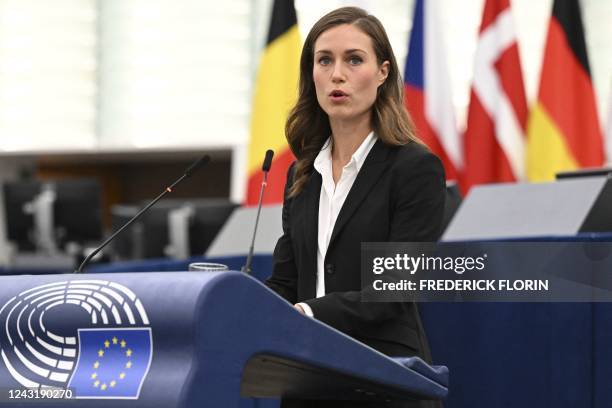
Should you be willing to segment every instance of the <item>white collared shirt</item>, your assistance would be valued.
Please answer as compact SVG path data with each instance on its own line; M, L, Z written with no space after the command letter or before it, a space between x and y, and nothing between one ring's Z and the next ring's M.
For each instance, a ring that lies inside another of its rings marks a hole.
M319 203L318 220L317 270L316 297L321 297L325 295L325 286L324 263L331 236L338 216L346 198L365 160L377 139L373 132L370 132L348 162L343 168L337 184L334 183L332 166L331 145L331 139L328 139L314 161L314 168L321 174L322 180ZM311 309L305 302L300 304L308 316L314 316Z

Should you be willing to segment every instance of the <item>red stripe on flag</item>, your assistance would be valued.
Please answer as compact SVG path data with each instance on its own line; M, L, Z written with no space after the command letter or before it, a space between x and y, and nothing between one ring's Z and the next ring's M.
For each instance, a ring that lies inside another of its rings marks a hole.
M275 154L268 177L266 189L264 195L263 204L277 204L283 202L284 190L286 182L286 176L289 167L295 158L289 148ZM263 180L263 173L259 167L254 173L249 176L247 188L246 206L253 206L258 204L261 184Z
M568 44L563 29L553 17L550 22L541 77L539 100L563 135L574 157L581 167L598 166L602 165L604 160L603 141L596 109L594 93L590 77L576 58Z
M461 185L464 193L468 191L470 187L477 184L497 182L511 182L516 180L508 160L495 135L495 126L491 118L485 110L476 94L472 90L468 118L469 126L465 134L465 161L466 165Z
M502 87L512 106L523 131L523 136L525 136L527 127L528 110L524 88L517 42L505 50L495 64L495 68L499 75Z
M499 14L507 8L511 7L510 6L509 0L498 0L494 1L485 1L485 7L483 13L483 17L479 33L480 34L490 25L495 22Z
M458 180L458 175L457 170L450 160L441 143L438 136L434 130L430 125L425 115L424 109L425 103L423 92L421 90L406 84L405 87L405 104L410 114L416 128L417 136L429 147L432 152L438 156L443 163L447 180Z

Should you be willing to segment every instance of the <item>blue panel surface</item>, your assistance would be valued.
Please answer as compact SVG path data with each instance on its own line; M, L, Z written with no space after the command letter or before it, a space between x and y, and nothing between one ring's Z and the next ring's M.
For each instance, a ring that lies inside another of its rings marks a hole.
M106 407L252 407L252 401L240 398L241 391L248 390L243 380L255 390L300 390L301 383L292 384L282 379L266 382L256 376L246 377L251 363L264 355L289 361L306 370L293 372L298 376L319 372L327 385L335 381L356 382L372 389L402 398L443 398L447 392L444 368L431 369L417 361L395 361L319 322L304 316L254 278L235 272L158 272L0 277L0 346L2 361L0 368L0 405ZM62 401L48 399L24 400L11 399L8 391L28 389L43 392L50 387L69 390L74 398ZM333 388L319 389L316 381L304 397L316 397L319 392L339 392ZM261 400L259 406L274 406L275 401Z

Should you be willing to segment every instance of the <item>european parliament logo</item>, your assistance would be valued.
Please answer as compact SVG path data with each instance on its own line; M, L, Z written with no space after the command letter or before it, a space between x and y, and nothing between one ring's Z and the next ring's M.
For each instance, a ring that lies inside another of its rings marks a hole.
M153 355L152 332L147 314L141 302L129 288L116 282L97 280L75 280L37 286L19 293L0 307L0 321L5 322L0 329L0 355L9 373L21 386L31 389L70 389L74 398L103 399L137 399L148 372ZM76 321L75 327L57 324L57 320L66 321L65 316L70 316L70 321Z

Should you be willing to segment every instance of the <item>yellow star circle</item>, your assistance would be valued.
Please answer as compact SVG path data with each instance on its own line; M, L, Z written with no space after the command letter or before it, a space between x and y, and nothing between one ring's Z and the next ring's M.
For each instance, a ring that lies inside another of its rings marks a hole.
M93 365L94 370L91 375L91 379L93 380L93 387L98 388L102 391L106 391L109 387L114 388L117 384L117 379L121 380L125 379L126 375L125 371L120 372L117 378L110 378L110 381L102 383L100 380L98 371L102 365L101 363L105 355L105 349L111 350L117 346L122 349L127 347L127 342L121 338L120 342L117 337L114 337L110 340L105 340L103 343L104 349L100 348L97 353L97 354L100 359L96 361ZM128 348L125 352L125 355L128 359L125 365L125 369L130 369L133 365L130 359L133 353L133 350Z

